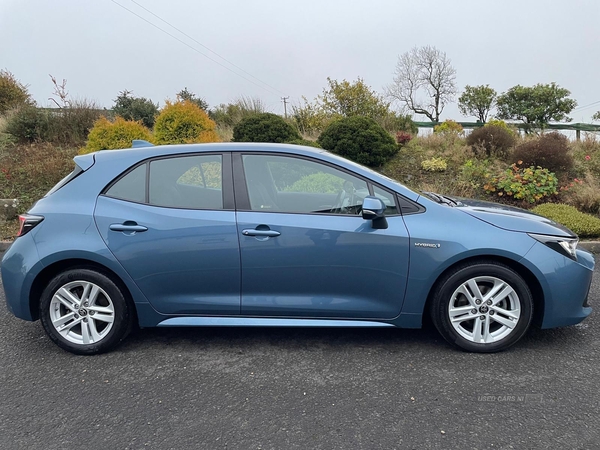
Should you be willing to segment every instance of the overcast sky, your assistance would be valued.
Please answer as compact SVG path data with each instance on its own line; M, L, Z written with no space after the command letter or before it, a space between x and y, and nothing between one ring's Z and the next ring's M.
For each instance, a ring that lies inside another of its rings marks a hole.
M379 93L391 81L398 56L415 46L432 45L447 53L457 71L457 86L488 84L499 92L517 84L526 85L554 82L570 90L581 108L571 113L575 122L590 122L592 114L600 109L600 0L514 0L492 1L320 0L316 1L234 0L203 1L183 0L0 0L0 67L13 72L29 89L39 104L46 105L53 89L49 74L66 81L71 96L93 99L108 109L120 90L127 89L162 103L184 87L206 99L211 106L231 101L241 95L260 97L274 113L283 113L282 95L297 103L302 95L312 99L322 91L327 78L354 80L359 76ZM115 1L231 69L229 71L119 6ZM248 73L242 72L195 42L182 35L140 7L136 2ZM453 103L442 114L443 119L465 120Z

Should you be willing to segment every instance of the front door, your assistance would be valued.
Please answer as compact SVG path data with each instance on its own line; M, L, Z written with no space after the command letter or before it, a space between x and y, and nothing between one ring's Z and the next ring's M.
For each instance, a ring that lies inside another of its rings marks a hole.
M397 212L394 194L373 186L362 178L315 160L286 156L265 154L242 156L244 178L238 176L235 181L243 180L247 188L247 208L240 210L243 200L238 202L237 224L240 241L242 272L242 314L247 315L323 318L370 318L391 319L400 313L405 291L408 268L408 235L403 219ZM389 215L387 229L374 229L371 222L361 219L360 207L365 196L375 194L386 201Z

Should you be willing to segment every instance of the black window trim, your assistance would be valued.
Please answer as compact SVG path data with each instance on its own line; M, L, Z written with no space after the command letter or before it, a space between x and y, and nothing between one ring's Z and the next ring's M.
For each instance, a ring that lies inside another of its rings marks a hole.
M263 210L255 210L251 209L245 176L243 161L243 155L280 156L305 160L316 163L320 163L364 181L371 196L373 195L373 185L397 197L401 194L384 187L372 180L343 167L337 165L333 163L309 156L278 152L250 152L241 150L233 152L234 188L236 207L236 211L246 212L289 214L312 215L342 217L360 217L359 215L347 214L341 214L314 212L290 212ZM402 216L400 204L396 198L398 214L386 215L386 217L395 217Z
M235 211L235 199L233 191L233 180L232 157L231 152L198 152L196 153L189 153L165 155L150 157L138 162L124 171L116 177L101 191L99 195L131 203L149 206L157 208L162 208L184 210L207 211ZM222 166L222 195L223 207L218 209L204 208L189 208L169 206L153 205L149 201L150 163L159 160L186 157L197 157L200 156L221 156ZM111 196L106 194L112 187L116 183L133 171L145 163L146 167L145 194L145 200L143 203Z

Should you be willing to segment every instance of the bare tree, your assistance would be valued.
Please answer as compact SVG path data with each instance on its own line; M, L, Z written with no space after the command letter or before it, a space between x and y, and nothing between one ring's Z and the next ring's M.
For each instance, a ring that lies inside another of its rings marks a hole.
M419 48L415 47L410 51L399 56L392 83L386 87L386 95L391 99L400 103L405 110L411 111L416 114L424 115L434 122L438 122L441 114L446 104L453 101L456 93L455 76L456 72L446 54L431 46L425 46Z

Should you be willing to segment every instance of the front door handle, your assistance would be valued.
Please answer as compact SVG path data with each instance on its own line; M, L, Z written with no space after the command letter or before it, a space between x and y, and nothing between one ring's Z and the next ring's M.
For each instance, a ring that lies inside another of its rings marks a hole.
M280 236L281 233L277 231L271 230L267 230L247 229L242 230L242 234L246 236L265 237L275 237Z
M139 225L135 222L131 221L127 221L121 224L110 224L109 229L113 231L126 232L143 232L148 230L146 226Z

